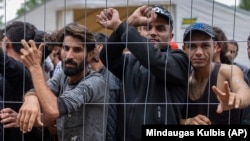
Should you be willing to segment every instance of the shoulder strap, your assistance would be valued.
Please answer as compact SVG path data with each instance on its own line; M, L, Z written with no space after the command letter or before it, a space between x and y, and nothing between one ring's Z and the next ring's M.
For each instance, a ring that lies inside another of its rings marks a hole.
M209 79L205 89L203 95L210 95L211 98L211 94L212 95L215 95L213 91L211 89L212 86L217 84L217 80L218 74L221 64L219 63L215 63L215 66L213 70L210 75L210 79ZM212 96L213 97L215 96Z

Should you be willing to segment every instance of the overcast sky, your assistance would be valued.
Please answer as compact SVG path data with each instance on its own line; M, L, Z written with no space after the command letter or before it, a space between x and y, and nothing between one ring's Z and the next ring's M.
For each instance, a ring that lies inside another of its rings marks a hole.
M22 3L26 1L24 0L6 0L6 3L2 6L5 7L6 7L6 12L3 10L0 11L0 16L2 13L6 13L6 21L8 21L16 17L16 10L20 8L21 4ZM231 6L235 4L236 1L236 5L238 5L240 0L215 0L217 1L225 4ZM3 21L5 20L4 18Z
M215 1L223 3L227 5L231 6L235 5L236 2L236 5L238 5L240 1L241 0L215 0Z

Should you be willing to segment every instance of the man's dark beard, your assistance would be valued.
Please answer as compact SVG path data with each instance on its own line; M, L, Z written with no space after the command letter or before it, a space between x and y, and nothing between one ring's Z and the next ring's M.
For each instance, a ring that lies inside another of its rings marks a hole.
M67 60L63 62L62 65L64 72L66 76L72 76L76 75L80 73L82 73L82 72L84 69L84 61L82 61L79 65L78 67L77 63L72 60ZM67 68L66 69L65 64L71 64L77 67L74 68Z

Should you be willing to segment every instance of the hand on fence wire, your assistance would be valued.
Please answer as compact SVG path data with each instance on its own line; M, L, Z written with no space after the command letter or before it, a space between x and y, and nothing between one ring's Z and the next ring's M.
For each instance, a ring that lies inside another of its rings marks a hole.
M11 127L16 128L17 126L17 117L18 113L12 109L10 108L3 108L0 112L0 116L1 120L0 122L2 123L4 128L13 128Z
M17 124L20 129L23 133L30 132L32 129L34 125L39 126L43 126L43 124L41 120L41 116L40 105L38 99L34 94L30 94L25 96L24 101L19 111L17 119Z
M102 27L112 30L116 30L122 22L119 16L119 12L116 9L112 8L107 8L109 9L105 9L101 11L99 15L96 15L96 22L102 26Z
M146 26L150 24L148 23L155 21L157 17L157 14L153 11L152 7L145 5L143 6L142 6L138 8L127 18L127 22L129 25L136 26Z

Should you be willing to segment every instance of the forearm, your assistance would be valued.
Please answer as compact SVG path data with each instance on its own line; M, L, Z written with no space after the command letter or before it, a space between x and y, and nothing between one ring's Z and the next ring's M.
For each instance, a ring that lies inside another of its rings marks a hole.
M249 106L250 104L250 95L249 91L244 91L244 90L238 94L242 95L241 96L242 102L240 104L239 108L245 108ZM247 87L246 85L246 89L250 89Z
M116 35L116 32L113 32L110 37L109 37L107 46L102 49L100 53L100 58L104 65L114 74L119 78L121 79L122 75L124 59L123 56L123 52L125 48L125 44L122 44L121 41L120 37Z
M121 42L123 42L129 50L143 65L147 67L148 63L148 59L150 62L151 60L156 58L156 56L160 56L160 50L158 50L158 51L154 48L152 43L147 41L147 39L141 36L137 29L131 26L128 26L126 22L123 22L119 27L116 32L117 36L120 37L121 37ZM149 57L144 57L147 56Z
M46 120L53 121L59 117L58 106L57 102L57 98L52 92L47 85L45 80L41 66L37 66L29 69L31 73L33 83L35 91L39 101L41 108L42 111Z
M155 48L152 43L147 41L147 39L141 36L137 30L133 27L127 27L126 23L122 23L116 31L117 35L121 37L121 41L124 42L128 42L127 47L130 51L140 62L144 67L149 68L154 75L159 79L162 79L163 81L170 80L169 83L175 83L179 84L179 82L183 82L186 83L187 81L188 71L189 67L188 60L187 56L181 51L178 50L174 51L165 51L165 52ZM166 76L167 77L162 77L162 76ZM164 78L169 78L167 79Z
M39 109L41 108L40 105L37 95L34 91L31 91L27 92L24 96L24 100L22 101L27 102L28 102L32 104L34 106L38 107ZM42 114L38 114L40 115L40 118L43 124L43 126L50 126L55 124L55 120L47 120L49 119L45 117L42 111L39 110L38 112ZM37 122L39 121L35 120L34 126L40 127L41 125ZM37 103L34 103L34 101L37 101Z
M103 64L113 66L109 63L111 63L118 60L119 61L123 52L124 48L125 50L125 45L121 43L121 40L119 36L118 37L114 31L109 38L107 42L108 42L107 47L105 47L101 50L100 54L100 58Z
M134 23L135 20L132 18L134 17L129 16L126 21L128 25L134 26L136 27L139 26Z

